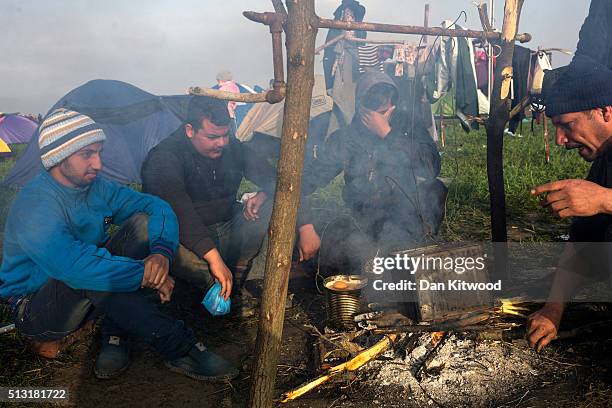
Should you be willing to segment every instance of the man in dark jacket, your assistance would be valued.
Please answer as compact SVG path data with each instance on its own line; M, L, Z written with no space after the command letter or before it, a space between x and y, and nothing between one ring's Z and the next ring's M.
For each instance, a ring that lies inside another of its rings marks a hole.
M606 66L612 70L612 3L608 0L592 0L590 6L589 13L580 31L576 53L576 57L583 56L587 56L601 64Z
M274 191L276 171L267 161L238 141L230 131L230 119L225 102L207 97L194 97L190 104L186 123L173 134L150 151L142 169L143 191L160 197L170 203L178 218L180 243L172 269L176 276L205 289L213 283L213 278L222 283L222 296L229 297L233 285L232 269L239 283L244 280L251 262L256 255L262 243L271 213L270 199ZM299 221L299 247L301 260L310 259L318 250L320 241L312 225L302 217ZM235 199L243 177L259 186L261 190L245 200L243 207Z
M583 159L593 164L586 180L560 180L534 188L532 195L548 194L542 200L542 205L549 208L561 218L574 217L570 230L570 239L560 259L548 301L543 308L530 316L527 334L530 345L540 350L556 337L566 304L572 297L577 289L589 282L610 277L593 275L609 272L609 244L594 244L612 241L612 152L610 148L612 141L612 70L585 55L578 55L570 65L547 73L544 80L543 93L547 115L551 117L556 129L556 143L568 149L576 149Z
M352 213L348 221L336 220L325 234L321 257L322 261L341 268L348 264L351 273L359 273L364 261L378 253L418 245L437 233L443 217L446 188L437 178L440 171L440 157L436 146L424 127L414 123L400 112L395 112L398 101L398 91L392 79L383 72L366 73L359 82L356 94L357 111L350 125L332 134L306 169L303 181L303 194L308 195L318 187L325 186L340 173L344 172L343 200Z

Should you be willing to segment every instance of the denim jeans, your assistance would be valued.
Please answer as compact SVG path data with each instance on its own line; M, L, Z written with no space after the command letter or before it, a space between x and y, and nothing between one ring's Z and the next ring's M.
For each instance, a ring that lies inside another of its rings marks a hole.
M252 262L259 252L265 236L271 215L272 208L271 199L267 199L259 211L259 219L251 221L245 219L242 210L242 205L236 205L234 209L234 216L228 221L207 226L208 233L213 239L224 261L234 275L234 284L239 287L243 284ZM206 290L215 282L211 274L209 264L200 256L181 245L179 245L172 267L172 274L202 289Z
M89 320L101 315L105 316L103 331L107 334L124 335L141 338L159 352L165 360L171 360L185 355L196 342L193 332L181 322L161 312L143 290L132 292L104 292L71 288L61 281L51 279L35 293L26 297L20 304L16 314L16 327L24 337L37 341L50 341L62 339L79 328ZM148 217L143 214L136 214L126 221L120 229L105 246L112 254L143 260L148 254Z

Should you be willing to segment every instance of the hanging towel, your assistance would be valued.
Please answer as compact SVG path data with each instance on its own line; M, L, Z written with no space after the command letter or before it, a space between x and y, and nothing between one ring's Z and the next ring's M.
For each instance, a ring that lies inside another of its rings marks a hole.
M512 109L516 106L528 95L529 89L529 83L530 63L532 53L530 49L517 45L514 50L513 59L513 87L514 97L512 103ZM515 134L519 124L525 117L524 110L511 119L509 125L509 130Z

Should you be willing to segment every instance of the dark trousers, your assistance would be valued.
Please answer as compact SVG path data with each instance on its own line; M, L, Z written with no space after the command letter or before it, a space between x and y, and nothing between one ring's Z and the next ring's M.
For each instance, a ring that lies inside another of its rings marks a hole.
M259 219L251 221L245 219L242 210L242 205L236 205L232 219L228 221L207 226L208 233L213 239L224 261L234 274L234 284L239 287L243 284L253 260L259 252L267 230L272 210L272 202L270 197L259 210ZM198 255L183 246L179 245L172 268L173 275L205 290L212 286L214 279L211 274L209 264L201 257L205 254Z
M25 298L19 306L15 320L18 331L27 338L37 341L49 341L61 339L80 328L87 321L101 315L105 316L103 331L110 334L118 334L141 338L161 354L164 359L171 360L184 355L197 342L191 330L185 326L183 322L170 317L159 311L156 304L141 290L133 292L104 292L89 290L73 289L60 281L51 279L35 293ZM109 241L105 247L113 254L138 259L144 259L148 254L148 217L142 213L131 217Z

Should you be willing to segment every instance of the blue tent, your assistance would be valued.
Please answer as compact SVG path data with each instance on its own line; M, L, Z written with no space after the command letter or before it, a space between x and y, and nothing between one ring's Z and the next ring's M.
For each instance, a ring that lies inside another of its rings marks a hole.
M142 163L150 150L179 127L186 114L188 105L192 97L188 95L174 96L156 96L124 82L111 80L93 80L71 91L57 102L49 111L62 107L75 110L89 116L102 126L107 136L102 156L104 166L102 174L121 183L141 183L140 172ZM4 181L4 186L22 187L38 173L42 167L39 153L37 129L25 151Z

